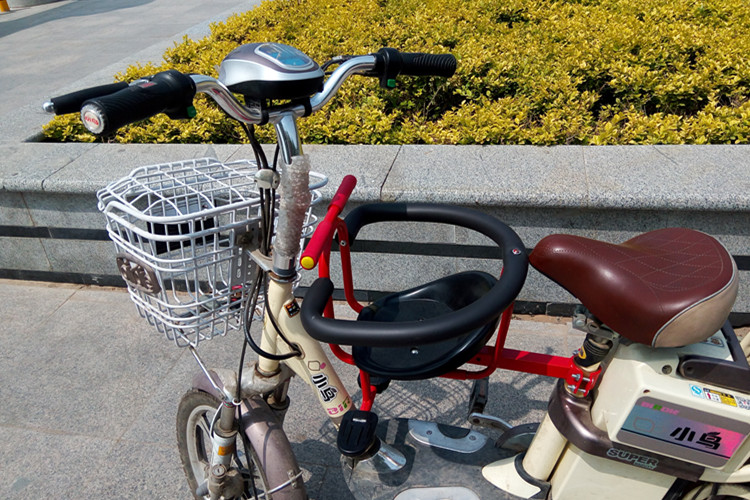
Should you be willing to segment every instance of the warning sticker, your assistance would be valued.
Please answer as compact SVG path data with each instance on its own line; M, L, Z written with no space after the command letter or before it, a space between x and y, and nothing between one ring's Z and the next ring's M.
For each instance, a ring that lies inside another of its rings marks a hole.
M710 389L704 387L704 393L706 391L707 399L724 404L736 407L738 406L735 398L733 395L724 393Z
M284 305L288 315L290 318L296 316L300 311L300 307L296 300L291 301L291 302Z
M707 399L714 402L747 410L750 410L750 399L737 396L712 389L695 385L690 385L691 394L702 399Z

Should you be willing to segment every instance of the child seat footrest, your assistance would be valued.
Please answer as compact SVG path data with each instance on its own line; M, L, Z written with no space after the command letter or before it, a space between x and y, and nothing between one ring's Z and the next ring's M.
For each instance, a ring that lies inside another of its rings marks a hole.
M340 425L337 438L337 446L340 452L345 456L352 458L358 458L363 456L372 449L378 440L375 434L378 422L377 415L369 411L357 410L353 410L346 413L343 418Z

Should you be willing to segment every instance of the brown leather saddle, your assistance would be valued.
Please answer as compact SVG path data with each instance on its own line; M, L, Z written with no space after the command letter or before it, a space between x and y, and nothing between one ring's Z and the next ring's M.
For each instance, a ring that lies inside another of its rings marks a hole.
M619 244L613 244L577 236L557 234L544 237L530 254L529 261L534 267L569 291L603 323L626 339L656 347L675 347L703 341L719 330L727 319L736 298L738 287L736 263L723 245L714 238L702 232L683 228L666 228L645 233Z

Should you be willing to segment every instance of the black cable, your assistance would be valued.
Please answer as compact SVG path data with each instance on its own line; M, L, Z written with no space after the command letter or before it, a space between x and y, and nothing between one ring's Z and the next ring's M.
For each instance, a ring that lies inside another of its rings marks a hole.
M278 168L278 161L280 152L280 148L278 144L277 144L275 149L273 161L271 168L276 172L278 171L277 166Z
M259 267L258 271L256 285L262 280L267 315L276 332L293 351L284 355L277 355L265 352L252 338L250 334L250 326L253 321L246 308L245 321L245 333L246 341L258 355L273 360L285 360L303 354L283 334L268 306L268 287L264 272ZM262 225L263 223L263 252L268 256L271 247L275 214L276 195L274 189L260 191ZM269 168L267 158L255 134L254 126L242 123L243 127L249 139L253 149L258 167L265 169ZM280 148L277 143L274 154L272 170L277 171ZM252 294L253 302L252 306L249 310L251 315L255 308L260 290L255 287Z
M263 150L261 146L256 137L254 125L249 125L245 123L241 122L242 127L252 147L255 156L258 169L268 168L268 164L267 159Z
M329 67L335 64L340 64L347 61L347 60L351 59L356 56L348 55L342 55L340 56L336 56L327 61L321 66L321 70L325 72ZM329 74L331 73L326 73Z
M266 255L270 252L273 230L275 207L275 190L262 190L261 188L260 193L262 230L264 235L262 239L263 243L261 250ZM254 125L241 124L253 149L254 154L258 170L265 169L269 169L268 160L257 138ZM276 171L276 162L278 157L279 147L277 144L273 163L272 170Z
M237 384L237 388L235 401L241 401L241 383L243 370L244 360L245 359L247 343L243 341L240 357L240 361L238 371Z
M281 361L295 357L301 354L295 347L293 352L281 355L269 353L263 350L252 338L250 332L250 328L252 324L252 316L256 306L260 292L260 287L265 285L264 272L259 268L256 274L256 279L252 293L248 298L252 303L249 308L246 305L245 313L244 330L246 342L250 345L254 352L260 356L272 360ZM266 312L272 323L278 332L278 328L268 308L267 293L264 296L266 300ZM291 346L287 340L282 336L282 338Z
M272 233L267 206L268 205L266 192L267 190L262 189L259 191L261 208L260 207L261 215L261 252L265 255L269 255L270 249L270 245L266 242L270 239L268 235Z
M271 194L270 221L269 219L270 227L274 227L275 222L276 206L276 191L272 189ZM271 167L274 172L278 172L278 163L280 151L279 145L277 143L275 150L273 160ZM272 238L273 234L271 232L268 236L267 244L270 252L270 250L272 243Z

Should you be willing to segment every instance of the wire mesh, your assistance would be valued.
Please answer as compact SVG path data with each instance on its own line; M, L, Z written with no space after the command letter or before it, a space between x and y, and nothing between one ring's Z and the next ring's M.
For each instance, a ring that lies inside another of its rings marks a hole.
M107 230L116 247L118 268L127 284L130 296L142 317L179 347L197 346L200 342L242 328L242 308L251 289L255 265L247 252L261 236L261 197L255 181L256 163L246 160L228 163L205 158L140 167L97 192L99 208L107 217ZM311 173L312 206L321 199L318 189L328 181L323 175ZM300 239L310 235L317 220L309 208ZM262 304L254 313L262 314Z

